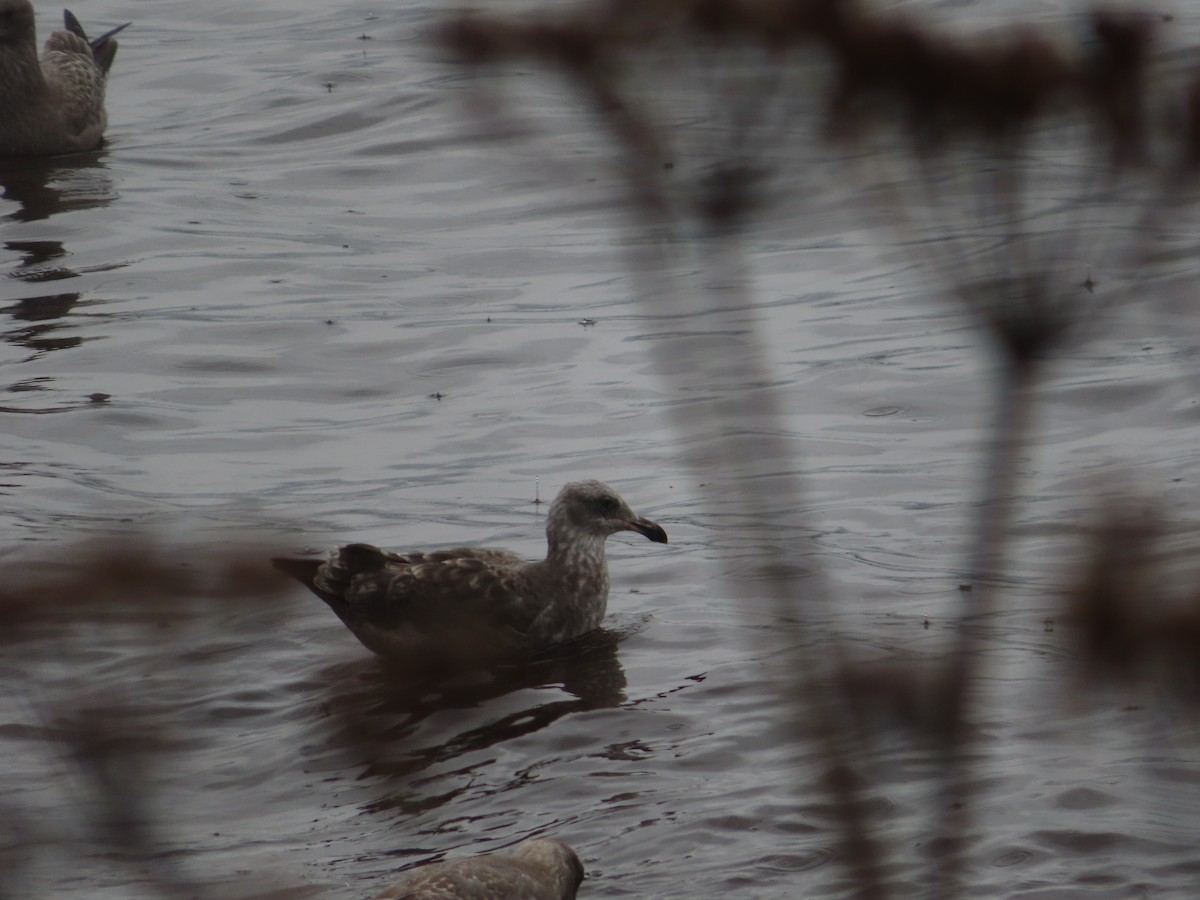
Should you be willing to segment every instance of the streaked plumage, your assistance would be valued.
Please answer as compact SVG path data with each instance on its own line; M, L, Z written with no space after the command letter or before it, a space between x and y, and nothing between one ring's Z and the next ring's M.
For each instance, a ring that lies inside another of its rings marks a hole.
M40 62L37 56L34 12L29 0L0 0L0 156L47 156L91 150L100 145L107 122L104 101L106 76L118 49L114 36L129 24L121 25L91 42L73 13L64 11L65 30L50 33Z
M406 662L443 661L456 665L482 663L559 644L597 627L606 611L609 582L604 550L607 537L620 531L637 531L652 541L667 543L667 534L658 524L636 515L612 488L596 480L566 484L547 513L547 558L534 563L500 550L464 548L425 552L393 553L365 544L352 544L333 551L327 560L275 559L276 566L301 581L326 602L366 647L379 654Z
M555 839L536 839L523 842L510 856L491 854L469 859L435 863L417 869L402 882L377 896L374 900L573 900L584 877L584 869L576 854L566 843Z

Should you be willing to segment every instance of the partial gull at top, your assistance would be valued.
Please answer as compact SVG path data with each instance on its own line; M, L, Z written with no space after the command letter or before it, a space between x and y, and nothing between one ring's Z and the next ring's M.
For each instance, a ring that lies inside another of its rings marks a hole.
M545 560L529 561L501 550L464 548L424 552L388 552L366 544L352 544L334 550L325 561L310 559L274 559L275 566L299 580L325 601L366 647L385 657L416 665L444 663L455 667L479 665L550 647L596 629L606 612L609 583L604 544L611 534L634 530L654 542L667 543L667 535L659 524L637 515L613 489L597 480L564 485L547 513L548 552Z
M38 60L33 7L28 0L0 0L0 156L48 156L92 150L100 146L107 121L104 104L106 76L119 46L113 37L130 23L116 27L91 42L71 11L64 11L65 30L52 32L46 42L42 58Z

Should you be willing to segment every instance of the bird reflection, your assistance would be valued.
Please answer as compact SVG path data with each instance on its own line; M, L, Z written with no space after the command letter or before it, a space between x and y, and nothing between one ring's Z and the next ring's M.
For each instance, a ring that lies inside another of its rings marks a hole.
M16 203L16 208L11 211L0 201L0 221L33 222L61 213L105 206L115 199L117 192L101 151L52 158L0 158L0 200ZM26 360L38 358L51 351L75 348L89 338L65 332L79 308L97 301L83 300L81 291L58 291L54 293L25 296L0 309L0 313L10 315L16 324L0 334L6 342L33 352ZM125 263L94 265L82 271L64 264L71 252L62 242L51 240L7 240L2 248L17 255L18 261L3 270L3 275L31 286L76 279L89 272L106 271L123 267ZM0 406L0 412L53 413L75 408L85 400L68 405L42 406ZM9 386L8 391L48 391L50 379L37 378Z
M2 220L27 222L42 220L62 212L106 206L116 198L116 188L104 159L106 155L102 150L46 159L32 158L0 158L0 198L15 202L18 208L2 216Z
M85 338L77 335L61 336L53 334L64 327L63 320L81 300L80 293L67 293L25 298L7 307L0 308L0 313L6 313L19 322L35 322L40 324L27 325L7 331L3 336L6 341L30 349L38 356L53 350L73 348L81 344Z
M332 714L337 728L330 749L364 767L361 777L407 781L432 766L539 731L571 713L618 706L625 702L626 679L617 655L618 644L641 626L618 631L601 628L521 663L496 667L486 673L435 682L414 681L409 673L376 661L365 674L359 665L353 671L327 672L331 685L324 709ZM411 811L440 806L467 787L465 783L440 796L413 796L409 789L374 801L365 807L374 811L402 808ZM520 696L522 692L553 685L561 689L557 699L547 700L547 691L538 689L536 696ZM427 721L436 714L457 711L447 736L444 715L435 724Z
M0 308L0 313L11 317L16 326L0 331L2 340L33 352L24 361L38 358L51 351L76 348L90 337L77 333L67 333L68 326L79 322L71 318L82 308L100 301L83 299L81 291L60 291L55 293L26 296ZM70 169L59 162L28 160L17 161L0 159L0 182L6 199L18 199L22 206L18 211L3 218L22 220L45 218L53 212L101 204L97 199L84 203L66 201L68 192L48 186L49 173ZM64 264L70 254L63 242L52 240L8 240L2 244L4 250L17 255L18 261L4 273L8 278L30 285L40 285L78 279L84 274L121 268L125 263L94 265L82 270ZM0 411L40 414L66 411L88 401L81 400L70 405L1 407ZM51 379L40 378L11 385L9 391L46 391ZM77 157L71 157L76 167L80 165Z
M73 270L48 267L47 262L65 257L68 253L60 241L42 240L40 241L6 241L4 245L5 249L19 254L21 259L10 276L28 282L37 282L75 276Z
M8 314L18 323L18 327L5 331L3 336L6 341L34 351L36 357L52 350L73 348L82 343L83 337L76 335L66 336L54 334L63 328L66 319L81 302L81 294L77 292L58 293L26 297L0 309L0 313ZM53 261L68 255L60 241L5 241L4 249L20 254L21 260L9 274L12 278L29 283L53 282L77 277L78 273L67 267L52 265Z

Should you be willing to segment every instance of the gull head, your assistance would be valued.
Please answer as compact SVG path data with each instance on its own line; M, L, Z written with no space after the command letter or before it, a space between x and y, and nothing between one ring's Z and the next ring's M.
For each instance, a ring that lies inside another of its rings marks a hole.
M664 544L669 541L665 530L657 523L636 514L622 498L609 486L599 481L591 480L570 483L564 486L552 504L548 516L548 529L569 529L575 532L601 538L622 531L633 531L641 534L650 540Z

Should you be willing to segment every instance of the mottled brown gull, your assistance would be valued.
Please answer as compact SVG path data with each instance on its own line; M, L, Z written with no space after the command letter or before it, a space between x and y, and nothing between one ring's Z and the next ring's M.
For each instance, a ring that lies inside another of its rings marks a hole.
M0 0L0 156L46 156L91 150L100 145L107 122L104 101L106 76L118 49L114 36L129 24L121 25L90 42L74 14L64 11L65 31L54 31L47 39L41 61L37 56L34 13L30 0Z
M500 550L465 548L423 552L387 552L367 544L351 544L332 551L328 559L274 559L276 566L299 580L326 602L366 647L385 657L411 663L442 662L455 666L481 664L562 643L596 628L605 614L609 585L604 543L611 534L633 530L656 542L667 543L667 535L659 524L637 515L614 490L597 480L564 485L547 513L548 554L544 560L532 562Z
M377 896L374 900L574 900L584 876L583 867L574 851L564 842L553 839L534 839L520 844L510 857L491 854L463 860L434 863L420 868L402 882Z

